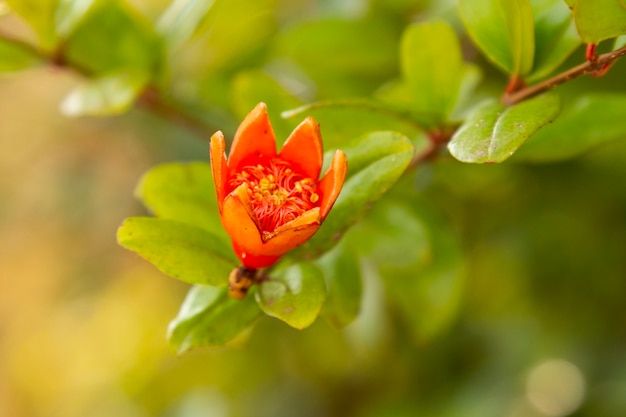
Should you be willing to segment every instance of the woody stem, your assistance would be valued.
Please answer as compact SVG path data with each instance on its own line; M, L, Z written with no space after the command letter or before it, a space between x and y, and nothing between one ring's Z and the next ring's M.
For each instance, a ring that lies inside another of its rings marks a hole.
M593 47L588 47L586 54L587 58L593 55L593 58L537 84L525 87L519 78L513 77L509 82L502 98L502 103L510 106L554 88L563 83L587 74L596 75L603 75L610 66L619 58L626 55L626 46L625 46L614 51L594 56L595 46ZM411 169L422 162L430 160L436 156L439 149L447 143L453 135L456 127L443 130L434 130L428 133L430 144L425 150L420 153L416 154L408 168Z
M512 105L537 95L554 88L559 85L571 80L587 74L592 74L605 68L619 58L626 55L626 46L625 46L614 51L596 56L594 60L589 60L537 84L523 88L510 93L505 93L501 101L507 105Z
M202 140L207 140L218 129L204 121L182 110L170 100L166 99L160 90L156 85L147 85L136 100L136 105L141 108L162 117L167 120L190 131ZM52 66L70 71L87 78L94 76L93 72L70 60L65 56L63 45L60 45L52 54L48 54L40 50L34 46L24 41L4 32L0 31L0 39L11 43L27 50L37 56L43 61Z

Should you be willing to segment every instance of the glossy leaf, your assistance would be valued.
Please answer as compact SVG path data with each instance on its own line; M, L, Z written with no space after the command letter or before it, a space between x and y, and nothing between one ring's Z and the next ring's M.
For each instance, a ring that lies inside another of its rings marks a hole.
M122 0L110 0L96 3L85 17L77 23L75 28L64 44L65 57L73 64L87 71L98 74L107 74L121 70L131 69L137 72L152 74L159 69L162 51L161 41L156 34L151 23Z
M39 42L44 51L53 51L58 39L55 32L54 21L54 14L59 0L5 0L9 7L27 22L31 26L38 36Z
M462 126L456 131L448 145L448 149L455 158L463 162L474 163L499 163L511 157L519 147L540 128L553 121L558 115L560 111L560 97L554 93L549 92L508 107L498 102L488 101L479 106L473 114L469 116Z
M35 52L21 45L0 38L0 73L18 71L36 66L42 63L41 58L36 55Z
M411 161L414 153L414 146L406 137L394 132L374 132L353 142L351 146L342 148L348 159L348 173L342 190L335 204L317 233L297 253L309 257L317 257L334 246L346 230L356 222L365 214L369 206L380 198L401 176ZM327 161L333 152L326 153Z
M475 43L492 62L509 74L523 76L529 73L532 68L535 48L533 20L533 14L529 0L460 0L458 4L460 15L469 34Z
M136 253L151 263L167 275L185 282L195 284L222 286L227 285L229 273L237 266L237 262L229 245L225 245L221 239L205 230L177 221L145 217L133 217L125 220L118 230L117 237L120 245Z
M533 70L528 77L528 81L533 81L547 77L581 44L571 13L566 4L561 0L531 0L535 14L535 42L536 46Z
M626 34L626 6L622 0L573 0L571 3L574 18L578 32L583 42L596 44L603 40Z
M463 65L460 46L455 33L449 25L443 22L431 22L411 25L406 29L402 39L401 48L401 67L403 76L406 81L412 97L412 111L427 113L432 113L435 117L434 124L438 124L445 120L453 109L458 98L463 73L462 69Z
M225 288L220 288L204 286L194 286L189 291L176 318L171 321L168 330L168 340L177 350L181 354L193 348L222 345L230 341L252 324L261 314L260 310L253 296L249 295L241 301L229 297Z
M350 143L355 137L359 137L381 129L398 131L410 137L418 137L423 136L421 121L417 121L415 115L408 110L395 108L388 104L366 99L348 99L344 100L329 100L305 105L282 113L283 117L292 118L308 115L313 115L320 124L325 148L342 148ZM427 121L434 118L431 114L423 115L422 122L426 125Z
M61 105L61 111L68 116L105 116L123 113L131 107L148 82L148 78L145 74L139 73L122 72L108 75L89 80L76 88L65 98Z
M174 0L165 11L158 22L157 29L170 45L175 47L184 43L192 36L215 2L215 0Z
M265 314L279 319L291 326L298 329L306 328L314 322L323 306L326 295L325 283L321 270L312 263L303 262L271 273L270 279L261 283L256 294L257 302Z
M65 38L72 33L77 26L88 14L96 2L105 0L60 0L55 13L55 27L56 32L61 38Z
M221 225L217 205L215 189L209 163L197 162L188 164L176 163L169 163L156 166L149 170L141 179L135 191L135 195L158 217L182 222L208 230L229 244L228 238Z
M523 76L529 73L533 67L535 50L534 23L533 11L529 0L509 0L501 2L504 10L513 57L513 74L518 74Z
M316 263L322 270L326 282L327 294L326 301L322 314L325 319L333 326L339 329L344 327L352 322L357 316L360 309L362 294L362 284L359 260L355 253L345 245L340 244L332 250L328 252L318 259Z
M626 105L626 94L595 94L582 97L565 107L562 115L552 124L539 131L521 148L515 156L515 160L542 162L548 162L575 157L584 153L604 143L626 137L626 124L623 119L624 109Z

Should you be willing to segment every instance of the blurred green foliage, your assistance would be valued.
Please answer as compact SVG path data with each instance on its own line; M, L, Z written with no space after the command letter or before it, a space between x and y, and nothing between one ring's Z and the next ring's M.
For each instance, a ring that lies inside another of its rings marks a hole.
M517 0L513 2L397 0L173 0L10 0L0 3L0 168L0 220L4 237L0 247L0 412L17 417L129 416L354 416L529 417L572 416L621 417L626 415L626 309L621 297L626 291L626 125L621 118L626 94L625 62L618 60L604 78L578 78L550 92L508 107L498 102L512 76L523 76L527 83L539 82L584 61L581 45L626 34L620 1L591 1ZM326 151L345 149L350 168L344 191L316 237L286 257L267 282L253 288L243 302L226 297L227 272L237 264L219 221L205 143L217 128L231 138L239 122L258 101L266 101L280 143L306 114L320 121ZM156 218L132 217L118 231L118 241L183 283L172 280L114 243L114 229L125 217L144 214L132 191ZM600 45L602 51L623 47L624 36ZM56 114L60 102L63 114L92 117L69 120ZM194 347L224 345L175 356Z

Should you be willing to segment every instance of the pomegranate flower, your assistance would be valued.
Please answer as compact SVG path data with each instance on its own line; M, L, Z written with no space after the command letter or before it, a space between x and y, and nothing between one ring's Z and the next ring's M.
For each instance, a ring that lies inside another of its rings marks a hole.
M259 103L246 117L237 130L227 159L225 153L224 134L220 130L211 137L210 151L212 172L215 185L220 216L224 228L231 238L234 250L244 267L251 270L271 266L285 253L304 243L315 234L336 200L342 187L347 169L346 155L339 149L334 155L330 168L323 178L318 180L324 158L319 126L312 117L307 117L289 136L280 152L276 151L275 136L269 120L265 103Z

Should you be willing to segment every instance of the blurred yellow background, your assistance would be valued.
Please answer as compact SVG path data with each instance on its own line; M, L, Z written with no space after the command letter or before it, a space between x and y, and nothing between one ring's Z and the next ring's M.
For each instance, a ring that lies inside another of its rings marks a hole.
M617 140L577 158L549 164L509 163L486 166L465 165L446 157L417 168L408 182L421 198L402 202L416 207L426 201L445 214L445 227L462 245L465 288L450 304L451 316L441 324L408 301L401 305L406 275L420 286L422 276L401 271L403 257L389 241L423 244L425 257L433 255L424 235L422 219L396 217L381 204L362 234L374 236L362 245L381 246L382 264L397 281L385 282L364 259L364 298L359 318L344 331L336 331L321 319L301 332L265 315L248 331L226 347L197 350L179 357L167 343L166 329L189 288L116 244L116 229L125 217L148 214L132 193L141 175L161 161L208 161L208 142L140 108L120 116L70 119L60 114L60 102L81 79L67 70L46 66L0 77L0 417L305 417L312 416L403 417L547 417L574 416L621 417L626 415L626 334L624 298L626 262L626 141ZM395 0L313 1L268 0L247 20L214 20L240 34L234 47L232 34L204 32L177 56L171 87L179 96L214 110L211 120L232 137L234 122L249 109L248 105L276 74L297 84L303 99L366 96L398 73L398 43L404 26L428 4L447 17L454 15L451 1ZM558 87L566 106L588 93L624 94L626 59L620 60L603 79L584 78ZM350 44L360 45L337 62L323 55L335 39L325 30L341 20ZM468 54L485 71L485 92L499 94L507 81L464 38ZM133 5L155 22L169 1L133 0ZM424 298L433 304L455 289L444 285L425 287ZM387 29L371 36L382 43L375 48L359 42L372 21ZM415 322L441 328L428 340L417 340L412 332ZM11 17L3 16L3 30L35 38ZM230 17L259 2L240 0L224 8ZM378 230L371 224L384 217L399 230ZM291 97L272 109L277 115L296 99ZM207 50L212 41L222 56L214 61ZM565 65L577 65L584 55L583 47ZM293 42L302 29L304 42L315 54ZM288 122L275 118L277 127L288 132ZM341 136L326 124L321 131ZM319 62L319 68L306 68L309 62ZM318 32L327 35L317 46Z

